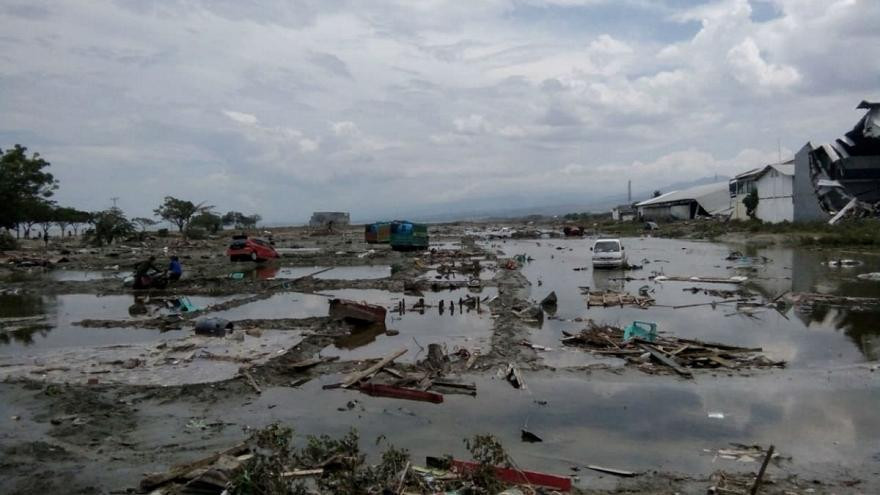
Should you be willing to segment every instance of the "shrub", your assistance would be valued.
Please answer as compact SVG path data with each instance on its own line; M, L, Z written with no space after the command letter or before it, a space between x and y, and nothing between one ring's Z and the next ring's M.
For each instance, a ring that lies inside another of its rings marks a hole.
M14 237L4 230L3 232L0 232L0 251L13 250L18 249L18 244Z

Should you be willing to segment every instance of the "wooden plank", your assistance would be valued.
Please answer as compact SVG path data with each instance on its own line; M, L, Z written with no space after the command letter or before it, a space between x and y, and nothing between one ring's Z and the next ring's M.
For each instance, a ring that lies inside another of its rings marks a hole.
M663 364L673 369L677 373L688 378L692 378L692 373L688 370L681 367L674 359L650 345L646 344L639 344L640 347L651 354L652 356Z
M751 489L751 495L756 495L760 487L761 482L765 472L768 464L775 450L775 446L771 445L768 450L753 485Z
M713 354L713 355L706 356L707 359L727 368L737 368L736 364L732 362L717 355Z
M637 473L629 471L622 470L611 468L595 465L588 465L587 468L593 470L618 476L627 477L634 477Z
M389 385L373 384L367 383L357 386L359 390L371 396L394 398L419 401L434 403L443 403L443 395L438 393L400 387Z
M223 455L236 456L249 449L246 443L242 443L219 453L188 463L175 465L167 472L146 476L140 483L140 487L142 491L148 491L184 476L194 470L206 467L214 463Z
M353 374L342 383L342 388L348 388L365 378L371 376L396 359L407 352L407 348L403 348L387 356L382 359L377 363L362 371Z
M298 469L281 473L281 477L288 478L293 477L295 478L302 477L319 476L323 474L324 470L323 468L319 468L315 469Z
M308 359L287 365L287 368L295 370L305 369L313 366L327 362L331 362L339 359L339 356L330 356L326 357L316 357Z
M762 352L762 348L748 348L729 345L711 342L705 342L693 339L677 338L678 342L683 343L691 344L702 347L710 347L730 351L753 352Z
M241 375L245 378L247 383L257 392L255 393L261 394L261 390L257 383L251 374L245 369L240 370Z
M432 386L440 386L452 388L456 388L474 391L476 391L477 386L473 383L461 383L435 379L432 383Z

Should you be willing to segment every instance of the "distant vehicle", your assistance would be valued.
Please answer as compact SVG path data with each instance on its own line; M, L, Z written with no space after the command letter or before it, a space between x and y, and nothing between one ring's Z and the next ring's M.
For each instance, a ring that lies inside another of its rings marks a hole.
M625 249L622 245L619 239L597 239L590 249L592 252L592 263L594 268L619 268L626 265L626 258Z
M246 235L234 235L231 243L227 251L230 261L249 261L262 262L269 259L280 258L279 254L269 242L260 238L250 238Z
M649 222L645 222L644 229L645 230L653 231L655 230L659 230L659 228L658 224L652 221L647 221Z
M391 223L391 238L390 240L391 248L396 251L405 251L429 249L429 238L426 224L421 224L405 221L396 221Z
M365 225L365 242L372 244L381 243L386 244L390 242L391 234L391 222L376 222L376 223Z

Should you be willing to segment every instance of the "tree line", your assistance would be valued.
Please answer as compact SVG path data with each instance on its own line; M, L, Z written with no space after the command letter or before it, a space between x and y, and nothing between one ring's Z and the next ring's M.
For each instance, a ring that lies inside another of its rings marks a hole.
M59 228L63 236L79 236L81 228L88 238L98 245L140 234L142 237L149 229L165 221L175 226L184 237L193 237L207 233L215 233L226 227L237 229L254 229L262 218L257 214L248 215L235 211L230 211L222 215L214 212L215 207L167 196L153 212L158 219L144 217L128 218L120 208L113 207L106 210L89 212L58 205L52 198L59 185L57 179L47 170L51 164L35 152L29 155L26 147L16 144L12 149L0 150L0 228L5 229L4 235L7 240L12 239L10 232L15 232L17 238L30 238L33 228L39 225L43 236L47 236L53 224Z

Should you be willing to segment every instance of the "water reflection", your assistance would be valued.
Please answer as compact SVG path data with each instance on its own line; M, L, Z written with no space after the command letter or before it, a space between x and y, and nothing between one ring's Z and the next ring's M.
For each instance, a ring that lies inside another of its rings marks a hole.
M230 276L234 278L247 278L255 280L288 279L295 279L312 276L318 279L329 280L349 280L386 278L391 276L391 269L389 265L365 265L334 267L313 266L281 267L274 263L267 263L239 272L234 272Z
M86 328L74 324L85 319L114 320L128 320L134 318L147 318L175 313L182 310L172 299L127 295L100 296L93 294L72 294L45 296L27 292L20 293L0 295L0 316L4 321L0 328L0 353L11 354L25 349L32 351L65 347L102 345L140 342L187 334L187 330L173 330L163 334L160 330L123 328ZM189 301L193 307L200 308L229 299L229 297L216 298L212 297L190 296Z
M745 275L750 278L744 289L757 292L769 300L788 292L820 292L851 296L880 297L880 283L856 279L859 273L880 271L880 256L869 254L850 254L779 246L765 247L647 238L624 239L630 259L646 263L642 270L624 272L592 270L588 250L590 239L561 239L549 241L509 241L493 245L506 255L525 254L534 259L521 270L531 282L531 297L537 302L554 290L559 299L556 319L545 320L540 332L533 332L531 342L559 349L563 331L576 331L584 325L571 320L588 318L622 326L637 320L655 321L661 330L678 336L764 348L765 352L794 366L813 366L819 363L847 363L878 359L880 328L875 324L880 314L814 307L810 313L759 308L753 317L745 317L728 305L694 307L675 310L672 306L705 303L718 299L700 291L693 293L683 290L694 286L704 289L737 289L732 285L685 282L655 283L646 279L654 273L679 276L722 277ZM611 290L635 293L647 283L658 305L647 309L629 307L587 308L579 287L589 286L591 290ZM862 263L854 268L837 268L826 263L842 257L856 259ZM556 351L543 355L547 362L571 362L570 355ZM749 258L748 264L726 259L734 250Z

